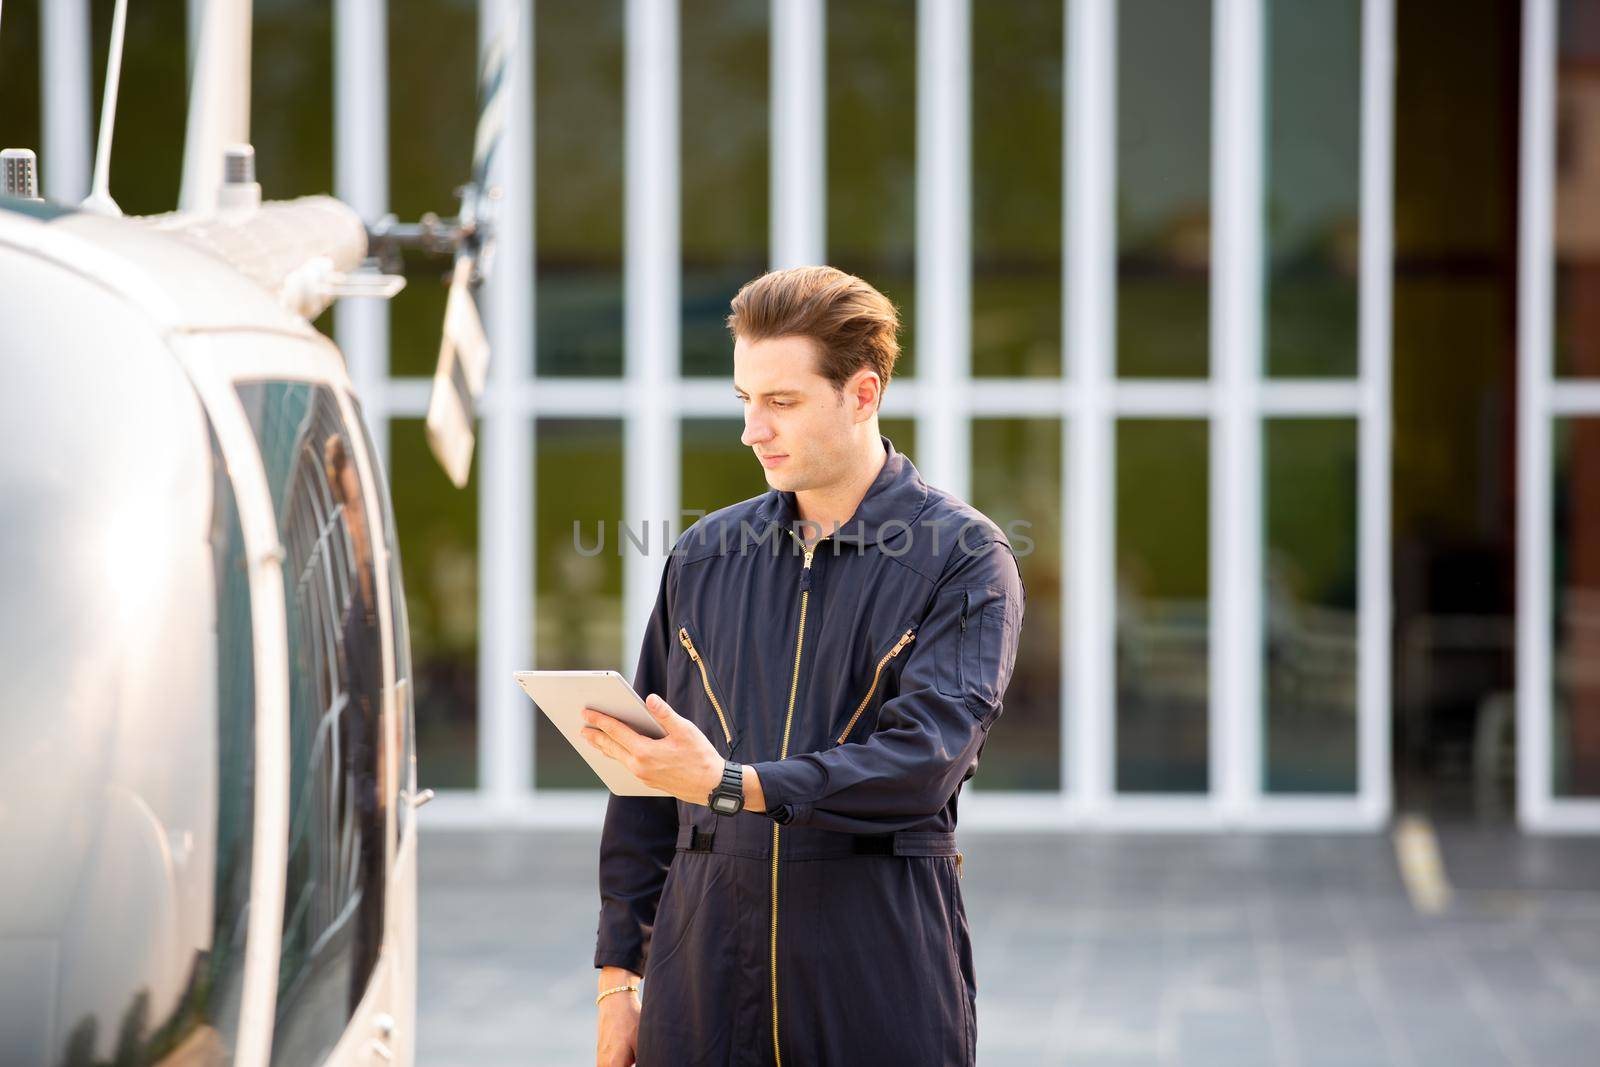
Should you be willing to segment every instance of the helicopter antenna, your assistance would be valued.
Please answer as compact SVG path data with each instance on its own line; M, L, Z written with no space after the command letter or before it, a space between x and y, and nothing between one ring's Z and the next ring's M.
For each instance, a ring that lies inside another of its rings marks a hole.
M251 65L251 0L211 0L202 7L200 44L190 88L179 210L186 213L211 214L217 210L218 193L223 181L223 160L227 146L248 143Z
M119 87L125 33L127 0L117 0L114 12L111 39L108 53L106 78L91 191L83 206L87 209L119 217L122 213L109 191L109 171Z

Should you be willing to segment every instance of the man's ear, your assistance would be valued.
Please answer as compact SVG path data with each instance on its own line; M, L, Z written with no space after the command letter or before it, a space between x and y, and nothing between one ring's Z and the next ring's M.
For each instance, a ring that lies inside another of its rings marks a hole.
M855 421L864 421L879 412L882 396L882 383L877 373L869 368L862 368L855 373L848 382L845 392L852 402Z

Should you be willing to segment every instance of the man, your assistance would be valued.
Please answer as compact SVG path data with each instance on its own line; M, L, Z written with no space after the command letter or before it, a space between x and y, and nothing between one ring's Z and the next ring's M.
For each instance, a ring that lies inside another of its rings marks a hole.
M866 282L828 267L771 272L747 284L732 301L735 391L745 408L744 444L755 450L771 491L709 515L680 537L666 566L633 681L667 736L650 740L611 717L587 709L585 739L670 797L610 797L601 844L597 1063L604 1067L718 1065L968 1065L975 1059L975 982L954 837L958 786L972 775L1014 666L1024 595L1012 548L994 523L949 494L926 486L909 460L878 432L878 410L898 352L895 308Z

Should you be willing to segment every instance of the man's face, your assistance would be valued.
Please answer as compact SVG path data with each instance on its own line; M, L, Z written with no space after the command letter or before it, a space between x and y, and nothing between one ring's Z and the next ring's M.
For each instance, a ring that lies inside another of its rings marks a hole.
M794 492L825 487L844 475L854 450L856 431L876 411L876 376L861 370L850 379L842 393L817 371L817 343L803 337L782 337L756 341L736 340L734 352L734 388L744 407L744 431L740 441L754 450L771 488Z

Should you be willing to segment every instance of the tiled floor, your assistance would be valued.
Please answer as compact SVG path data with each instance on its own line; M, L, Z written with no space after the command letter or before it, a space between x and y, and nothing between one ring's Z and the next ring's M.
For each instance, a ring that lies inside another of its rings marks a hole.
M1506 831L1443 829L1439 838L1455 897L1445 915L1423 916L1408 901L1387 836L966 836L964 893L975 944L979 985L979 1063L984 1067L1061 1064L1328 1065L1600 1065L1600 843L1592 839L1531 839ZM595 833L424 832L421 870L419 1014L419 1067L592 1064Z

